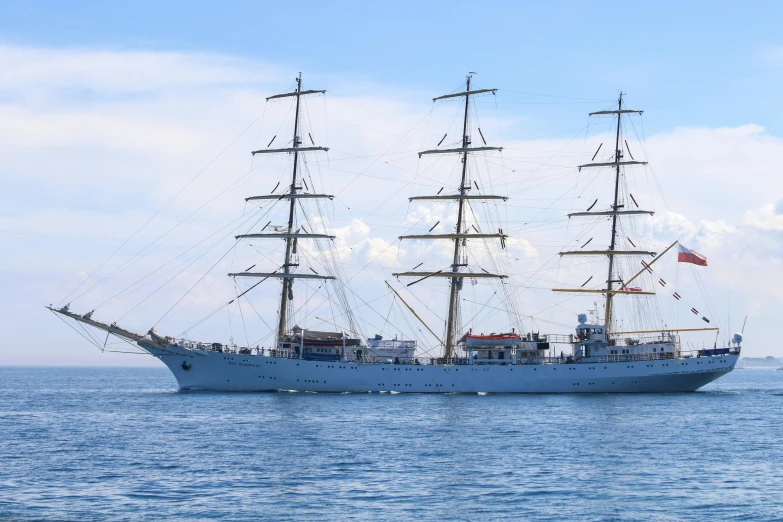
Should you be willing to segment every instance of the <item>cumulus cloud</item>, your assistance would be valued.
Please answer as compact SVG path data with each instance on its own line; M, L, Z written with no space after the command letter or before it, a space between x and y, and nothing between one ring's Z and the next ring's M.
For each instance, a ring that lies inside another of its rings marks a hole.
M758 208L747 211L742 218L742 224L749 227L755 228L759 230L783 232L783 200L776 203L769 203Z
M775 158L779 158L783 147L783 139L768 134L763 127L752 124L731 128L680 128L648 138L646 149L651 160L651 167L662 186L672 209L686 209L693 215L703 216L709 219L727 218L735 221L748 209L768 199L771 190L781 188Z

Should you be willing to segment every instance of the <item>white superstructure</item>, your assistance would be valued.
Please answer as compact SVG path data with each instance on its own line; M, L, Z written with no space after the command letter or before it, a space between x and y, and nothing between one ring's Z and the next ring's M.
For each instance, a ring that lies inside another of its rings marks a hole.
M166 364L183 390L244 391L379 392L422 393L610 393L694 391L732 370L739 358L740 344L724 349L681 352L675 334L661 331L662 343L635 344L632 353L597 354L603 341L582 339L590 325L580 324L570 355L551 357L542 356L478 361L466 357L448 360L412 357L397 364L392 360L378 358L371 362L364 362L348 355L332 361L308 360L289 350L267 350L262 353L248 349L192 343L151 335L143 336L75 314L69 310L52 308L53 311L137 343L140 347ZM593 355L584 356L584 345L593 346Z
M411 363L415 363L416 340L383 339L381 335L377 335L373 338L367 340L366 354L372 360L377 360L377 362Z

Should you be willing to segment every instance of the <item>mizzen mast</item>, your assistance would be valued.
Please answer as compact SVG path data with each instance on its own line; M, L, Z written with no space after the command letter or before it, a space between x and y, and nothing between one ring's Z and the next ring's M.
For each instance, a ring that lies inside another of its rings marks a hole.
M617 118L616 133L615 158L615 179L614 196L612 208L612 221L610 251L615 251L616 240L617 236L617 223L619 207L619 192L621 165L623 154L620 145L620 136L623 110L622 105L622 101L623 93L621 92L618 98L618 108L616 114ZM613 280L614 259L615 255L609 255L609 260L606 292L605 321L606 332L608 336L611 326L611 310L613 294L612 291L615 282L623 282Z
M622 160L622 152L620 149L620 137L622 113L622 99L623 93L620 93L618 100L615 154L615 179L614 196L612 209L615 213L619 210L618 205L620 177L620 166L619 162ZM608 269L606 302L605 311L605 324L607 336L611 326L611 308L613 295L612 293L614 280L612 278L614 263L614 255L610 255ZM617 214L612 214L612 221L610 251L614 251L616 242L617 232Z
M613 167L615 176L614 194L611 210L592 212L588 211L569 214L568 218L575 217L610 216L612 224L611 228L610 245L608 250L595 250L587 251L582 249L573 251L560 252L560 256L569 255L607 255L609 261L605 289L594 290L578 288L565 288L552 289L556 292L591 293L598 293L605 294L605 325L607 334L611 331L612 311L612 302L615 295L651 295L655 293L628 289L627 284L619 277L614 277L616 256L632 256L636 255L645 256L649 255L654 257L657 253L640 250L617 250L618 218L624 215L653 215L653 212L644 210L624 210L625 205L620 203L620 191L621 169L626 166L641 165L647 165L646 161L636 161L631 155L631 161L624 161L621 140L622 116L626 114L642 114L644 111L623 108L623 93L619 94L616 110L606 110L589 113L589 116L602 115L616 115L615 148L614 160L609 162L588 163L578 167L580 171L584 168L598 168ZM620 283L619 289L615 287L615 283Z

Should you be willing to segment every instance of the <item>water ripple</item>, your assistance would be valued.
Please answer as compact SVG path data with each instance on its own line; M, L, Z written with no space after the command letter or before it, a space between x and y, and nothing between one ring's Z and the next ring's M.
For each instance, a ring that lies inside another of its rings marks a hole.
M730 374L698 393L647 395L463 395L343 394L178 392L167 369L0 369L0 519L19 520L369 520L664 520L780 520L783 509L783 447L779 442L783 427L783 373L745 370Z

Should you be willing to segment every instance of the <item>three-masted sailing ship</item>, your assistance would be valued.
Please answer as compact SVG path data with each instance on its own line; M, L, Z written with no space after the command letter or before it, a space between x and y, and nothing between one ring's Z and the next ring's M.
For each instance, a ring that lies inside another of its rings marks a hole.
M425 280L449 283L443 339L438 338L443 353L432 358L418 355L416 341L363 339L349 308L345 312L350 331L328 332L311 330L291 324L296 281L317 280L335 285L335 295L341 295L339 274L301 270L298 253L299 241L330 242L335 235L306 228L297 216L297 203L310 199L333 199L333 195L305 192L299 174L301 155L329 150L319 146L303 146L300 129L300 101L305 96L326 91L302 89L301 75L297 78L295 91L273 96L268 99L291 98L294 102L294 132L290 147L257 149L253 154L289 154L294 158L290 185L280 193L247 197L247 201L270 201L288 204L288 225L270 232L263 230L236 236L237 241L279 239L285 242L283 263L275 270L232 272L229 277L259 279L243 293L268 280L281 281L275 347L268 350L161 336L151 328L145 335L93 318L93 312L78 315L67 306L49 308L55 313L133 343L165 364L175 376L180 388L231 391L269 391L447 393L582 393L694 391L733 369L739 356L742 337L736 335L729 347L689 352L682 350L677 333L686 329L620 331L615 328L614 298L648 296L654 293L631 285L661 257L652 252L618 248L618 220L651 212L625 208L620 191L622 170L645 162L624 159L621 141L622 117L637 112L623 107L622 95L615 110L600 111L591 115L617 115L615 151L609 160L579 167L609 169L615 176L613 203L609 209L570 214L571 218L609 217L612 225L608 249L567 251L561 255L604 256L608 261L607 281L601 288L553 289L557 291L605 295L604 321L581 314L575 335L522 333L513 288L505 283L511 274L483 268L480 257L470 258L470 244L499 244L501 256L508 237L501 227L491 231L482 230L481 224L468 220L473 202L505 202L507 196L482 193L470 172L470 155L500 152L502 147L488 146L479 128L483 145L473 146L470 119L471 98L498 89L474 89L468 74L464 90L432 99L464 102L461 139L458 144L419 152L419 156L448 155L461 158L459 183L454 193L416 196L409 199L456 205L456 220L451 231L403 235L400 240L411 241L438 240L452 242L449 266L393 273L397 278L414 278L411 285ZM466 279L472 282L478 279L496 282L507 306L511 331L485 334L483 324L463 324L459 297ZM625 256L651 257L634 276L624 279L615 259ZM568 347L568 354L553 354L555 344ZM348 299L339 298L344 308Z

